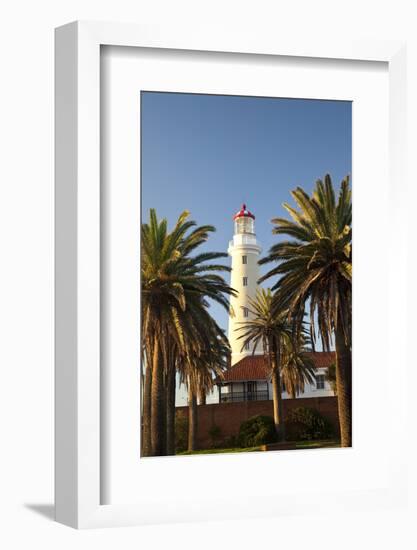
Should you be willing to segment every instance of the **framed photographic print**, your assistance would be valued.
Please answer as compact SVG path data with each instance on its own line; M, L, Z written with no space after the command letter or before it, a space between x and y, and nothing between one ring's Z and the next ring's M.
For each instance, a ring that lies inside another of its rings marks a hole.
M406 381L405 353L398 349L402 329L393 320L404 315L405 301L395 292L399 274L405 279L404 257L394 242L404 223L391 207L403 194L405 45L386 41L326 43L303 41L289 43L273 36L251 36L219 30L215 37L202 28L182 32L106 23L72 23L56 30L56 520L75 527L82 527L264 516L315 509L400 505L405 499L406 478L403 469L404 409L394 406L389 365L396 364L396 394L402 394ZM396 445L381 445L395 425ZM381 267L381 258L389 257L397 272ZM390 230L382 220L395 217Z

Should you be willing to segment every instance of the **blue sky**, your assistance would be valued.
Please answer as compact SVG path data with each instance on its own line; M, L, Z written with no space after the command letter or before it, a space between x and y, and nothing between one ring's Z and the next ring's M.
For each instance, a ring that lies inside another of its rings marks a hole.
M175 93L141 92L142 176L142 215L144 220L148 220L150 208L155 208L159 217L166 217L171 227L181 212L187 208L198 224L213 224L217 230L205 246L212 251L226 251L233 232L233 215L244 201L256 217L256 233L265 254L277 238L271 234L271 217L286 215L281 203L292 202L290 191L301 185L306 191L311 191L317 179L329 172L336 185L351 171L351 102L180 94ZM227 313L213 305L212 314L223 328L227 330Z

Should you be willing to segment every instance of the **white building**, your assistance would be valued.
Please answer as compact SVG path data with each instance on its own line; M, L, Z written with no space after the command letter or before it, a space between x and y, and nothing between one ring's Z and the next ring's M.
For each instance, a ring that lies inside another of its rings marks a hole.
M263 354L263 350L258 346L254 355L251 343L242 350L243 339L238 337L243 333L237 328L242 327L241 323L250 319L251 315L249 298L254 298L258 289L259 269L258 262L262 249L256 238L255 227L255 217L243 204L241 209L234 215L234 235L229 244L228 252L231 257L231 286L239 293L231 299L231 310L229 318L228 336L232 351L231 366L226 372L223 380L218 382L219 402L258 400L265 400L272 399L272 387L269 376L269 368ZM298 397L321 397L333 395L332 388L325 378L329 367L335 360L335 352L312 352L311 356L316 366L315 384L306 385L306 390ZM289 397L284 388L283 398Z

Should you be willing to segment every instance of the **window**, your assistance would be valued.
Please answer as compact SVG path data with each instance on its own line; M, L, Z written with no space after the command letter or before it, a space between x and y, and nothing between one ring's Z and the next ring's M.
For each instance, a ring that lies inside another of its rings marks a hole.
M249 312L248 308L244 307L243 308L243 315L244 317L248 317L248 312Z
M320 375L316 375L316 389L324 389L325 387L325 375L321 374Z
M248 217L244 216L246 217L240 217L235 220L235 234L254 234L254 221L252 218Z
M247 286L248 282L248 277L243 277L243 286Z
M242 257L242 262L243 264L247 264L247 257L248 256L244 255Z
M256 396L257 384L256 382L247 382L246 389L247 387L247 400L256 400Z

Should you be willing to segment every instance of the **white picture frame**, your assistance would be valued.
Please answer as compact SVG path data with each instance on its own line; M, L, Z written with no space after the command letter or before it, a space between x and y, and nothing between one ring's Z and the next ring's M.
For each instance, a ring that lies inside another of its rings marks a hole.
M100 444L101 416L100 387L100 49L102 45L271 55L342 60L380 61L388 63L389 77L389 133L390 177L392 196L400 198L405 190L405 43L381 40L327 42L295 39L292 43L274 36L233 32L228 29L218 29L215 35L208 29L172 29L108 23L75 22L56 29L56 316L56 492L55 501L57 521L77 528L114 526L158 522L162 516L152 504L145 510L131 504L101 505ZM391 467L399 473L390 477L385 494L369 495L387 503L404 498L406 480L401 473L403 447L399 436ZM166 495L165 521L182 520L181 510L172 495ZM389 304L391 314L399 318L405 313L404 296L396 302ZM400 349L397 358L401 381L405 384L406 361L405 352ZM210 519L205 510L191 519ZM397 261L402 270L403 252L399 251ZM271 513L280 513L284 508L271 508ZM399 420L405 411L398 409Z

